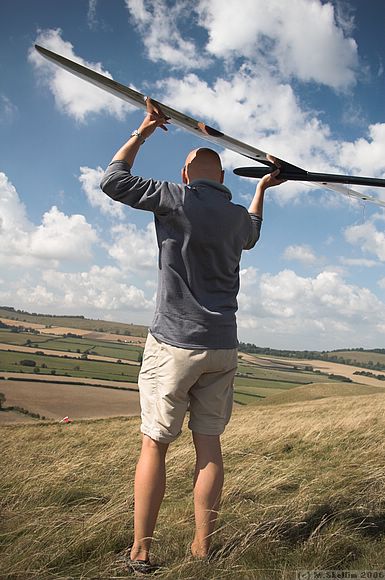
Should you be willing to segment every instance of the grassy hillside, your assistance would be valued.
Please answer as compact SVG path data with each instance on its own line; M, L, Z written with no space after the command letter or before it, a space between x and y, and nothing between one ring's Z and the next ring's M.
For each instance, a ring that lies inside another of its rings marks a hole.
M148 326L130 324L118 322L100 320L88 319L81 316L58 316L37 314L33 313L31 314L24 311L10 310L6 308L0 308L0 318L7 318L13 320L18 320L21 322L27 322L41 324L47 326L61 326L71 328L85 329L86 330L120 334L130 336L140 336L145 337L147 334Z
M292 389L288 391L276 394L259 401L260 405L296 404L305 401L309 401L333 397L352 396L361 396L373 394L385 394L385 388L378 387L354 383L338 382L332 383L314 383L310 385L300 386Z
M369 363L375 364L377 363L385 365L385 354L373 352L374 351L363 351L359 350L357 351L337 351L326 353L325 358L328 357L329 358L333 356L340 357L346 361L350 361L349 364L353 364L366 365Z
M214 538L214 554L210 563L191 561L188 548L192 535L191 483L193 474L193 451L187 430L170 449L168 460L168 486L156 533L153 556L166 567L157 579L292 580L296 569L382 569L385 558L385 394L373 394L301 402L301 404L238 408L223 438L226 479L219 526ZM132 482L140 439L137 418L79 422L69 425L50 424L3 427L0 440L3 474L0 485L2 496L2 574L14 580L37 579L123 578L127 576L116 558L132 540Z

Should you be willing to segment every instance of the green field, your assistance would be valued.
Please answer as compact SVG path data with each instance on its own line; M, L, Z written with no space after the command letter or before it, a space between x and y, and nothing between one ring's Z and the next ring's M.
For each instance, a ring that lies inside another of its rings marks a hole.
M2 329L0 333L0 342L16 346L31 346L31 351L22 353L2 351L0 355L0 370L11 372L45 374L52 374L83 378L88 378L137 382L139 367L131 367L125 364L69 358L63 356L41 355L35 353L40 349L64 351L73 353L97 355L119 359L138 361L144 351L141 347L118 342L94 340L27 333L17 333ZM235 403L253 405L263 398L292 389L301 385L314 383L320 381L320 374L303 370L283 364L276 364L274 360L264 358L260 360L256 357L255 362L248 362L240 360L235 382ZM35 361L40 372L34 371L34 367L23 366L19 363L24 359L30 359ZM324 374L321 381L327 382L331 380Z
M31 343L32 349L44 349L83 353L85 352L96 355L120 359L124 359L136 361L143 351L143 347L116 342L75 338L70 337L66 338L61 338L55 335L35 334L25 332L13 332L8 330L0 329L0 343L22 346L27 346Z
M14 352L0 351L0 371L15 372L34 373L34 367L20 365L20 361L27 359L35 361L40 370L36 375L41 374L48 375L52 374L76 377L131 382L137 382L137 379L140 367L121 363L86 360L53 356ZM44 363L47 368L42 367Z
M326 383L333 381L327 375L323 375L319 373L311 372L284 365L276 365L273 360L270 367L268 361L264 362L263 366L259 366L257 357L256 363L250 362L240 361L235 379L235 402L244 405L253 405L259 402L263 398L278 394L303 385L317 383L321 380Z
M139 367L131 367L125 364L67 358L61 356L37 355L36 351L44 349L83 354L98 355L115 359L139 361L143 352L142 347L122 342L73 337L59 337L55 335L22 332L18 333L5 329L0 329L0 342L16 346L31 346L31 352L20 353L4 351L0 353L0 371L27 373L36 372L36 377L40 374L89 378L130 382L137 382ZM264 398L283 393L299 386L321 382L327 383L332 380L328 376L302 369L288 361L287 363L265 356L256 356L252 362L240 358L235 383L235 402L241 405L254 405ZM20 360L31 359L36 361L39 372L34 371L34 367L20 366ZM80 328L91 321L75 318L74 323ZM62 319L54 317L55 324L68 324L68 318ZM359 353L363 358L371 353ZM340 352L341 356L348 354Z

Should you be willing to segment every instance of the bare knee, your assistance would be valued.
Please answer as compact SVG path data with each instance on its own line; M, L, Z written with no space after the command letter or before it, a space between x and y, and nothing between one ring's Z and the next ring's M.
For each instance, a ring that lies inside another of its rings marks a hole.
M166 454L169 444L163 443L155 440L146 435L143 435L142 442L142 450L156 452L162 454Z
M222 461L222 456L220 439L220 435L206 435L193 432L193 440L196 452L197 457L216 463Z

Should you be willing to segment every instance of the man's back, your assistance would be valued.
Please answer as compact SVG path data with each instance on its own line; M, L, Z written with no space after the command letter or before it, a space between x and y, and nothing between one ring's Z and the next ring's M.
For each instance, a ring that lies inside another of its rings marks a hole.
M251 236L251 223L247 211L242 207L232 203L230 191L221 184L197 179L183 189L181 205L173 212L165 216L156 217L158 242L160 251L158 300L154 321L150 332L161 339L177 346L187 346L191 348L233 348L237 346L236 325L235 315L237 308L236 298L239 288L239 264L241 253Z
M250 215L244 207L231 203L231 193L223 184L209 180L197 179L184 186L171 183L144 179L131 175L127 164L114 163L107 170L102 185L104 191L113 198L139 209L149 210L154 212L159 252L159 265L157 303L151 333L157 338L172 345L189 348L233 348L237 346L236 318L237 302L236 298L239 288L239 263L242 250L253 246L257 238Z

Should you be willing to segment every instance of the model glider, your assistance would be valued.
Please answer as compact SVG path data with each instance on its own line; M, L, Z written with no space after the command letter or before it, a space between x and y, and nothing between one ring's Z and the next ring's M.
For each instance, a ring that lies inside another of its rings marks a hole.
M38 45L34 45L38 52L47 59L75 75L116 96L139 108L148 110L152 107L160 108L171 123L184 129L206 140L233 151L260 163L266 167L244 167L235 169L234 173L241 176L255 178L260 178L278 168L280 169L280 179L310 182L314 185L319 185L360 200L368 201L385 207L385 202L376 197L371 196L352 189L350 185L385 187L385 179L309 172L252 146L230 137L200 121L194 119L170 107L148 97L93 70L79 64Z

